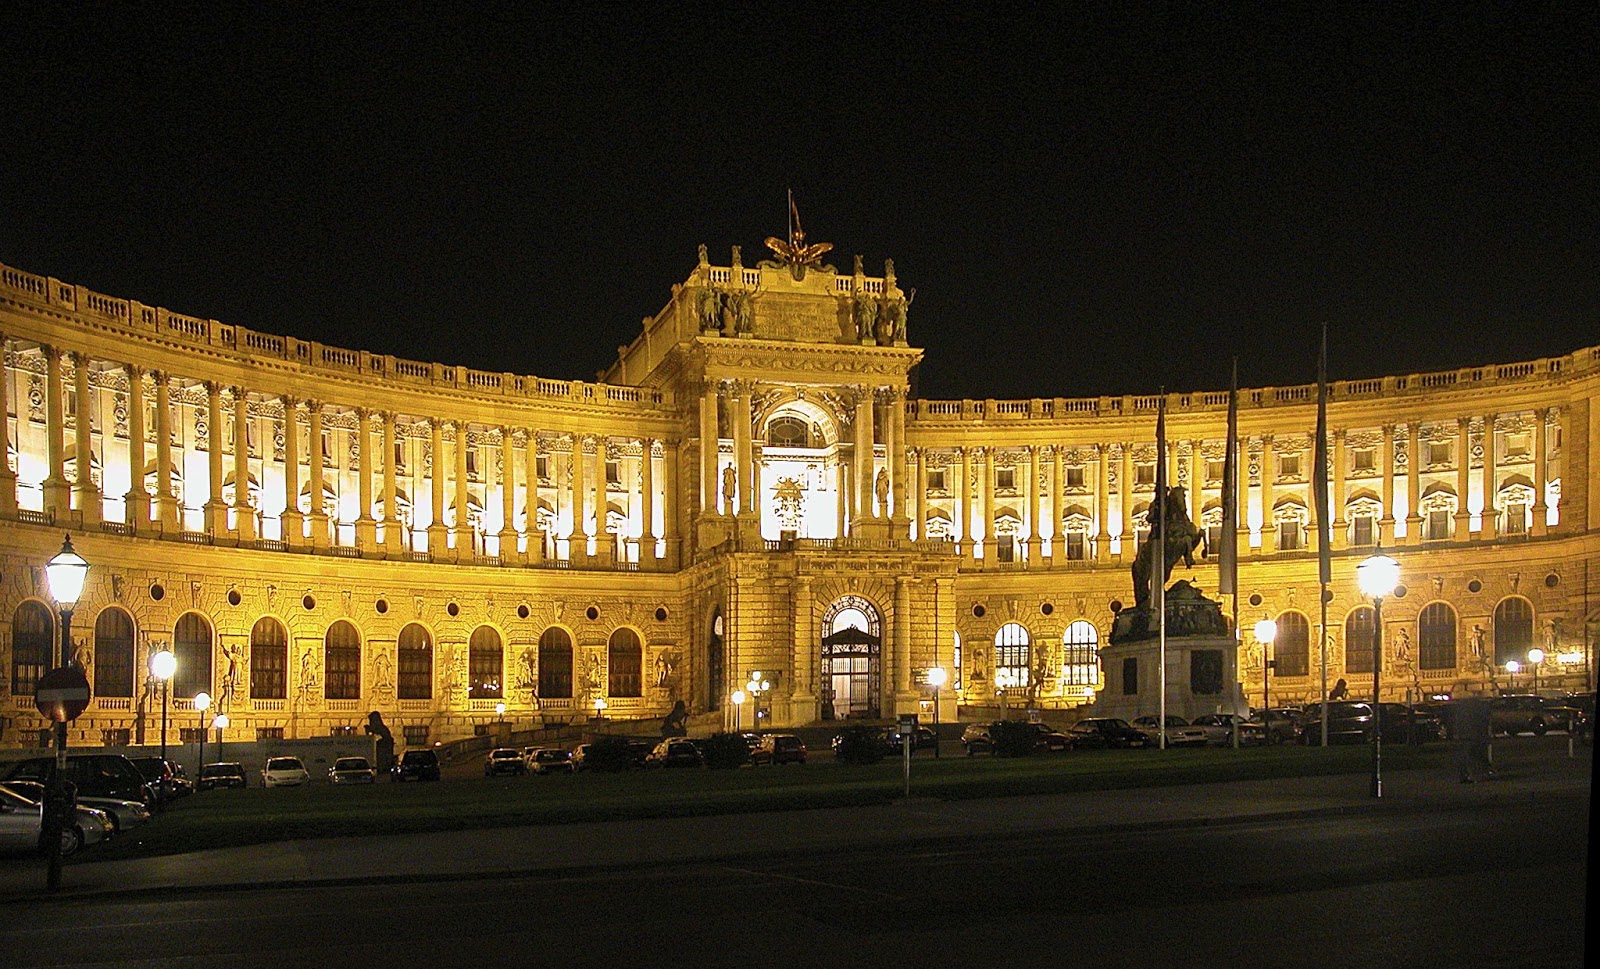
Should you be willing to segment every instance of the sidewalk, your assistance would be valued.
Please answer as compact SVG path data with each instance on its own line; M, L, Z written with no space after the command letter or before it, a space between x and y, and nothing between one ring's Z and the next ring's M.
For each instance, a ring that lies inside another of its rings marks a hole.
M60 897L405 880L451 880L760 856L830 847L1066 831L1089 833L1371 812L1408 812L1466 809L1512 798L1590 798L1593 748L1579 748L1573 760L1550 749L1519 749L1521 745L1496 745L1498 777L1475 784L1460 784L1452 770L1387 772L1382 800L1370 798L1368 775L1347 775L956 801L922 799L865 807L295 841L152 858L68 865ZM40 898L45 877L42 861L0 860L0 902Z

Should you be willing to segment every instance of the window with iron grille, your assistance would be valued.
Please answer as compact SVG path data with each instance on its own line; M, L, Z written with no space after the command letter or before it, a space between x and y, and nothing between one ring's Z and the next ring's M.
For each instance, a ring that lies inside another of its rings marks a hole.
M325 698L332 700L352 700L360 698L360 675L361 653L359 635L352 623L340 619L331 627L325 637Z
M1503 667L1507 661L1524 661L1528 649L1533 645L1533 612L1529 601L1520 597L1510 597L1497 604L1494 615L1494 663Z
M1375 616L1372 608L1363 606L1352 611L1346 619L1344 634L1344 645L1345 649L1344 668L1347 673L1358 674L1371 674L1373 667L1373 640L1375 633Z
M1274 669L1278 676L1307 676L1309 671L1309 621L1304 615L1297 612L1286 612L1277 618L1277 633L1273 645L1273 657L1276 661Z
M206 619L197 613L190 612L181 617L174 628L173 651L177 664L171 683L172 695L184 698L192 697L201 692L212 692L212 627Z
M490 626L480 626L473 632L469 642L469 697L473 699L501 699L504 693L502 684L503 668L503 650L498 632Z
M250 672L250 696L255 699L286 699L287 663L287 637L285 627L275 619L264 617L255 623L251 631Z
M1094 687L1098 685L1099 676L1098 659L1098 632L1095 626L1086 620L1076 620L1069 625L1063 635L1062 678L1064 685Z
M1027 629L1018 623L1007 623L997 632L995 640L995 686L1000 687L1026 687L1029 683L1031 640Z
M1426 670L1453 669L1456 664L1456 634L1457 624L1454 610L1446 603L1436 602L1430 604L1420 612L1418 622L1418 667Z
M257 727L255 733L256 740L260 741L275 740L283 740L285 732L282 726L278 727Z
M613 697L640 697L642 690L642 649L637 635L632 629L620 628L613 633L609 641L607 671L608 675L607 694Z
M427 700L432 698L432 684L433 662L431 639L426 629L419 624L411 623L402 629L397 642L397 695L399 699Z
M128 613L119 608L112 607L101 612L95 624L94 689L95 696L126 698L133 697L134 677L134 630L132 620Z
M553 626L541 635L539 647L539 697L544 698L572 698L573 654L571 639L565 631Z

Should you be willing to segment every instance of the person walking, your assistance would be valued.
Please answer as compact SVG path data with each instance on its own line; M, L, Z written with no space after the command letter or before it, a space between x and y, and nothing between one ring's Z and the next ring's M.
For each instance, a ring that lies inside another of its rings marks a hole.
M1472 783L1476 781L1475 773L1487 777L1495 776L1489 749L1491 738L1491 708L1488 699L1479 697L1469 697L1456 702L1452 707L1451 737L1456 746L1456 758L1461 783Z

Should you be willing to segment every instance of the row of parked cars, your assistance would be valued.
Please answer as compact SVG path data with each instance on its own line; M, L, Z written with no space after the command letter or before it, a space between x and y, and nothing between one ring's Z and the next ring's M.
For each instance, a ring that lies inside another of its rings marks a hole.
M74 804L71 820L63 825L57 850L65 857L91 845L102 843L151 820L154 812L164 804L190 794L194 790L179 766L159 757L131 759L117 754L69 754L61 781L70 788ZM0 771L0 849L10 853L48 852L44 820L46 794L56 770L55 757L33 757L8 765Z

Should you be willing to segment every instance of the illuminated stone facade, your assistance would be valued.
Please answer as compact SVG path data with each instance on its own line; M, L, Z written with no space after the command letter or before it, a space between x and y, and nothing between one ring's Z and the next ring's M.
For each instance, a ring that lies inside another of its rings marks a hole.
M738 712L774 726L929 709L923 669L949 668L940 714L951 721L959 708L1079 706L1108 682L1095 659L1119 601L1131 601L1128 571L1154 480L1155 397L960 401L908 400L908 303L895 278L785 262L745 268L736 249L728 267L701 262L596 384L495 373L315 344L153 308L0 266L5 466L0 468L0 744L32 744L42 726L31 695L60 641L41 569L67 532L93 568L71 634L97 696L73 728L73 744L138 742L156 714L145 668L152 649L175 649L174 723L182 724L196 689L218 697L235 739L316 736L359 727L373 709L410 743L464 736L492 720L574 720L661 717L681 698L700 728L734 721L729 695L758 670L770 687ZM1542 645L1541 688L1590 688L1600 604L1600 455L1600 347L1555 359L1332 384L1334 584L1328 614L1328 678L1370 691L1369 638L1353 567L1378 542L1400 560L1406 593L1386 603L1385 692L1475 692L1508 686L1504 662ZM1311 487L1314 386L1241 390L1245 531L1219 535L1226 391L1168 396L1169 480L1183 486L1212 546L1232 537L1241 549L1241 626L1271 614L1280 624L1272 697L1288 702L1317 696L1322 676ZM1249 699L1261 698L1261 651L1248 633L1238 663ZM1215 597L1216 565L1177 572Z

